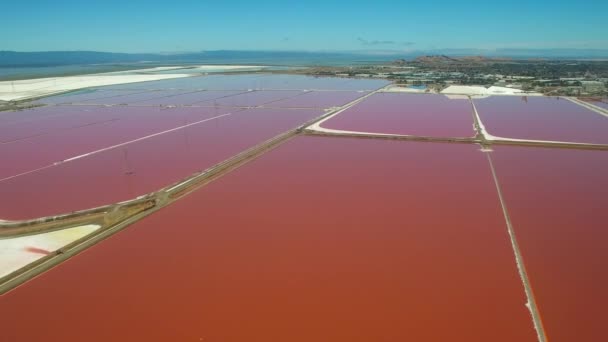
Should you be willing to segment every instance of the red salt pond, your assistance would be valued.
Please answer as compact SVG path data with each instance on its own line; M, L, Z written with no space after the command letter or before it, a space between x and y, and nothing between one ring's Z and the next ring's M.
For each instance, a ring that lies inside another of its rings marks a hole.
M26 219L71 212L126 200L154 191L174 183L196 172L210 167L264 141L305 123L322 114L320 110L253 109L235 113L115 148L17 177L0 181L0 219ZM62 147L59 151L64 154L68 150L76 152L71 146L90 146L81 139L82 135L71 135L60 142ZM27 158L23 150L13 151L12 160L19 161L18 157ZM35 146L57 157L54 149L46 150L44 144ZM37 154L31 148L28 161L34 156L47 156L46 152ZM121 129L106 134L121 134ZM130 135L135 129L125 129ZM24 160L20 165L30 165Z
M85 104L125 104L148 105L153 105L157 106L164 105L189 105L201 102L227 97L244 93L246 91L191 91L183 90L167 91L164 90L160 91L149 91L142 93L111 97L107 98L84 101Z
M474 100L477 109L483 123L488 132L494 136L506 138L542 140L583 143L608 144L608 119L599 114L587 109L568 100L559 98L539 97L494 96L487 98Z
M211 100L203 102L197 102L197 104L202 105L236 106L260 106L266 104L270 104L282 100L299 96L306 93L302 91L265 91L254 91L242 93L234 96L225 97L215 100Z
M323 123L321 127L339 130L378 133L441 137L471 137L475 135L471 103L465 99L452 100L443 95L390 93L378 93L371 96L360 103Z
M140 92L118 96L107 97L87 100L81 101L81 103L88 104L130 104L137 103L149 100L160 99L178 96L184 94L189 94L195 92L192 90L154 90L148 91Z
M12 142L37 136L46 134L50 132L77 128L91 125L107 123L118 118L118 113L109 111L102 108L98 108L74 106L51 106L16 112L10 112L9 114L19 113L11 118L5 118L5 122L0 122L0 144Z
M240 94L245 91L197 91L195 92L189 92L174 96L164 96L137 102L134 104L141 105L153 105L157 106L164 105L164 106L171 105L191 105L200 102L222 98Z
M319 108L327 108L339 106L342 106L368 94L368 92L346 91L315 91L287 99L270 103L269 106L274 107Z
M83 112L90 112L92 107L84 106L71 106L59 105L57 106L49 106L39 107L16 111L4 112L0 115L0 127L3 131L3 133L7 131L9 126L17 124L33 124L42 119L50 120L52 118L58 118L67 116L83 114ZM48 120L45 124L51 124Z
M486 159L477 146L350 139L299 137L93 247L0 298L2 336L9 342L48 340L75 341L149 340L153 341L537 341L499 203Z
M608 152L561 149L543 149L512 147L494 147L495 151L492 156L517 238L549 341L608 341L605 310L608 305L608 247L608 232L607 228L608 216L606 191L608 187Z
M71 158L94 151L130 141L149 135L154 134L202 120L208 120L232 112L238 111L238 109L196 108L175 108L167 109L147 107L113 107L109 108L90 106L57 106L52 110L65 110L65 115L23 123L19 125L8 126L7 130L11 130L19 136L10 135L13 140L9 143L0 144L0 160L8 160L12 162L0 164L0 179L2 179L41 168Z

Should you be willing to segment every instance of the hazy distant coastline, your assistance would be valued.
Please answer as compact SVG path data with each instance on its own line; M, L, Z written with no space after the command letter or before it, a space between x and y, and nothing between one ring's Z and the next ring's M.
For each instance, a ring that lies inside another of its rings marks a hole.
M79 65L121 63L202 63L223 63L246 64L250 63L263 64L324 64L331 65L345 63L354 63L388 61L398 58L414 58L425 55L469 56L475 55L491 57L530 58L580 59L601 59L608 58L608 49L496 49L492 50L474 49L439 49L435 50L405 51L381 50L337 52L277 51L250 51L224 50L181 53L122 53L87 51L64 51L30 52L0 51L0 67L43 67L65 65Z
M397 59L409 60L426 55L468 56L503 57L517 59L533 59L537 58L556 59L577 59L600 60L608 59L608 49L499 49L493 50L471 49L440 49L423 51L404 51L379 50L340 52L272 51L241 51L225 50L182 53L121 53L86 51L64 51L30 52L0 51L0 80L12 80L32 78L66 76L141 69L160 66L208 64L269 65L280 66L351 66L392 62Z
M140 63L144 64L155 63L169 64L208 63L257 64L328 64L390 60L403 54L395 53L369 54L362 53L314 52L249 51L211 51L187 53L165 54L143 54L115 53L88 51L67 51L33 52L0 51L0 67L43 67L65 65L105 64L110 63Z
M276 52L252 51L214 51L194 53L166 54L136 54L78 51L28 52L0 51L0 80L13 80L31 78L65 76L140 69L160 66L214 64L264 65L283 66L299 66L322 65L332 66L366 64L388 62L394 60L396 55L370 55L351 53Z

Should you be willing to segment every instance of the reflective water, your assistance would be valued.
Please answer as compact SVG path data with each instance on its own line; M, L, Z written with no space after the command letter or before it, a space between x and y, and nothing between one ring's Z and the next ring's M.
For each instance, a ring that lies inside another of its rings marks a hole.
M344 91L312 91L295 97L275 102L270 105L274 107L290 107L313 108L327 108L339 106L342 106L368 94L368 92Z
M247 341L536 341L498 199L485 156L475 146L441 144L301 137L284 145L151 216L0 298L3 335L9 341L59 340L70 341L146 340Z
M467 99L452 100L442 95L390 93L377 93L355 106L330 119L321 125L325 128L376 133L382 133L440 137L471 137L475 135L471 105Z
M178 96L182 94L189 94L193 92L188 90L156 90L154 91L149 91L133 93L119 96L107 97L102 98L92 99L81 101L74 101L87 104L138 104L147 100L162 99L170 97L173 98Z
M10 135L13 142L0 144L0 158L12 162L0 165L0 179L37 169L63 160L167 130L239 110L208 108L174 108L168 109L149 107L112 107L108 108L91 106L53 107L53 112L66 111L60 116L56 116L46 120L36 120L18 125L12 125L6 128L19 136Z
M97 89L85 89L49 97L48 97L35 101L36 103L49 104L59 104L80 103L84 103L85 101L106 99L129 95L142 93L144 90L129 90Z
M474 100L481 119L488 132L493 135L508 138L542 140L587 143L608 144L608 119L599 114L589 110L566 99L545 97L528 97L494 96L487 98Z
M339 78L335 77L317 77L298 75L264 74L243 74L241 75L213 75L183 78L167 80L116 85L105 87L102 89L190 89L213 90L242 90L253 89L260 90L264 89L271 90L312 90L316 89L327 90L374 90L382 87L390 83L384 80L366 79Z
M163 106L172 105L192 105L211 100L238 95L247 91L242 90L232 91L219 91L210 90L204 91L188 92L180 95L167 97L158 97L153 99L137 102L138 105L165 105Z
M264 141L296 127L322 114L320 110L292 110L252 109L217 118L184 128L57 165L32 173L0 182L0 218L5 219L24 219L63 213L119 202L158 190L192 174L210 167ZM8 150L14 154L9 156L23 170L61 159L65 155L73 156L82 151L89 152L101 147L111 146L115 141L122 141L133 134L138 133L135 137L144 135L141 120L134 120L128 125L118 126L92 138L89 134L76 129L73 134L67 135L63 132L44 143L20 145L20 149ZM182 108L175 113L182 113L183 124L215 116L211 109L204 111ZM159 120L143 120L154 124L145 128L156 126L155 132L160 129L159 125L180 123L176 119L166 121L159 110ZM7 169L15 174L16 166Z
M225 97L215 100L211 100L203 102L198 102L199 105L206 105L233 106L260 106L266 104L271 104L278 101L295 97L306 93L302 91L265 91L254 91L242 93L234 96Z
M563 149L546 149L507 147L495 147L492 156L511 218L548 337L548 341L602 341L608 339L605 327L605 311L608 306L608 250L605 245L608 240L608 216L606 191L608 187L608 151L587 151Z

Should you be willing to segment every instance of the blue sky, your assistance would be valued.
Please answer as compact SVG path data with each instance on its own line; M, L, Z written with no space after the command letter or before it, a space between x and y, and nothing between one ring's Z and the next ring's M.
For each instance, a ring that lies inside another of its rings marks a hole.
M0 24L0 50L33 51L72 50L88 50L122 52L174 52L224 49L243 50L291 50L324 51L392 50L402 51L453 48L575 48L608 49L608 1L593 0L565 1L467 1L334 1L153 1L124 0L86 1L9 1L3 3Z

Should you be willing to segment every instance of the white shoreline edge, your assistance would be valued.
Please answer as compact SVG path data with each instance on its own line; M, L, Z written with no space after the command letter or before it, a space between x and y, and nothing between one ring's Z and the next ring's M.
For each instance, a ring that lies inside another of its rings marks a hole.
M493 135L488 132L478 112L475 104L472 98L471 103L473 107L475 116L476 116L478 123L480 132L485 140L492 142L498 142L502 141L507 142L519 142L523 143L530 142L528 143L549 144L558 144L562 145L565 144L579 146L589 146L608 145L604 144L582 143L570 142L564 141L542 140L527 139L509 138L502 137Z
M87 224L85 225L77 226L49 232L23 236L4 238L0 238L0 278L4 277L60 249L73 242L98 230L102 226L95 224Z

